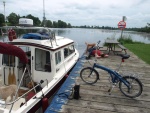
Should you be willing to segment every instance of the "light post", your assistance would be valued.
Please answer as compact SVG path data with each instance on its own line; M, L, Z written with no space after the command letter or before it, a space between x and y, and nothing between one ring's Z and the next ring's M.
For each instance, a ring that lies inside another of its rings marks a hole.
M125 21L127 20L126 16L123 16L122 20Z
M43 1L43 24L45 28L45 18L46 20L45 15L45 4L44 0Z
M5 1L3 1L4 7L4 23L6 26L5 19Z
M123 23L124 22L127 20L126 16L123 16L122 19ZM121 38L122 38L123 30L122 28L121 34Z

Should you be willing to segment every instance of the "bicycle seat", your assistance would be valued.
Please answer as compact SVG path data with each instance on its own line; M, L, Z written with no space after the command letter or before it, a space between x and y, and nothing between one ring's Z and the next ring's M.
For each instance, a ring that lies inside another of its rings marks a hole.
M119 55L123 58L121 59L127 59L131 56L130 55L126 54L121 54Z

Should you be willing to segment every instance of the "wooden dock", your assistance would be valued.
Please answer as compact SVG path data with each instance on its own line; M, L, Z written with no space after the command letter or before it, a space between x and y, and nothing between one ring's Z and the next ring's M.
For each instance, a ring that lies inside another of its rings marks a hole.
M129 53L131 57L124 62L120 70L123 73L131 74L135 73L138 78L142 81L143 85L143 92L141 96L135 99L129 98L123 95L120 91L118 87L115 87L111 95L109 95L108 90L110 87L109 77L108 73L105 72L99 69L97 70L100 74L100 80L96 83L93 85L89 85L84 83L80 78L79 74L82 68L86 67L91 65L84 59L82 59L79 61L81 64L75 68L78 68L71 73L74 74L78 74L75 78L75 83L79 83L80 85L80 94L81 98L77 100L75 99L64 99L60 97L56 97L52 102L52 103L48 108L45 113L54 113L58 112L63 113L150 113L150 66L140 59L135 55L129 51L127 52ZM98 63L113 69L116 69L120 62L120 57L116 55L112 54L107 58L101 58L97 59ZM91 59L95 59L93 56ZM59 93L64 91L61 90Z

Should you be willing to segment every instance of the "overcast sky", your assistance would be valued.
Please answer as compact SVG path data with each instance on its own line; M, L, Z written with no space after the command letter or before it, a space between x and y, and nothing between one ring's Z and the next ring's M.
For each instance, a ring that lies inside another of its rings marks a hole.
M54 21L61 20L74 26L86 25L95 26L95 25L102 26L106 26L117 27L118 22L122 20L122 16L126 16L127 17L126 24L128 28L131 27L143 27L147 25L147 23L150 23L150 0L45 0L45 11L46 19L49 20ZM20 15L21 16L25 16L29 14L39 18L41 21L43 18L43 0L0 0L0 13L4 13L4 8L3 1L5 1L5 8L6 16L13 12Z

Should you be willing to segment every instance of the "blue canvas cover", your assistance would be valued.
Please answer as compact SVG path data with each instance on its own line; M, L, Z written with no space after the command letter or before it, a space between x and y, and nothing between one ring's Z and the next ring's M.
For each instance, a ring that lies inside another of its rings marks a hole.
M33 39L40 40L49 39L50 38L47 34L33 33L28 33L24 35L23 34L23 39Z

